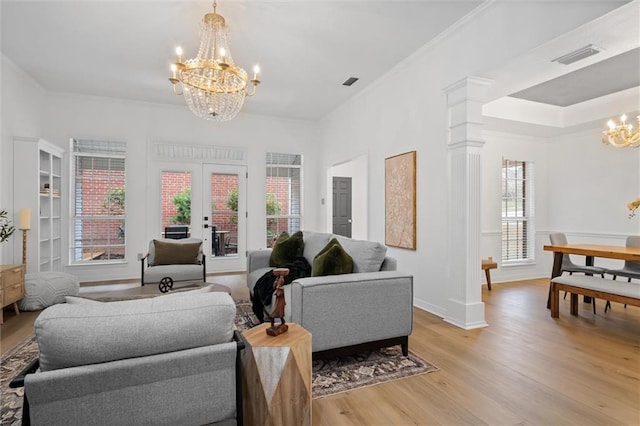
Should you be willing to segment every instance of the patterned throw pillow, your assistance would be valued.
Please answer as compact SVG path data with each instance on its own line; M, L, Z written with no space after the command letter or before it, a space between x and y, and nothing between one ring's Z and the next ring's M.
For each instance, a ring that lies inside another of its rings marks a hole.
M290 236L288 233L284 232L279 236L273 248L269 261L269 267L282 267L288 263L292 262L298 257L303 255L304 244L302 231L299 231Z
M321 276L345 274L351 273L353 270L353 259L344 249L337 239L333 238L329 242L314 258L312 269L312 276Z

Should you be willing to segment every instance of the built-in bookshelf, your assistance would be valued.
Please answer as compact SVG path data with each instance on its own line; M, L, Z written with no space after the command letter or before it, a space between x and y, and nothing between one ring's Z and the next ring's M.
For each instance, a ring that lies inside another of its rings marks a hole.
M63 263L62 227L63 215L63 149L44 140L14 139L14 207L18 210L26 207L31 210L31 228L28 232L27 257L27 272L50 271L61 271Z

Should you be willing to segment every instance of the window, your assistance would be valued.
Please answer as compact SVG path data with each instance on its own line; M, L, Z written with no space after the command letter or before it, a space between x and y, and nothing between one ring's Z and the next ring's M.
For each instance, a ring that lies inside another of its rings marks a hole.
M72 179L70 257L71 263L109 262L125 259L125 165L126 143L71 139L71 175Z
M301 181L302 159L301 155L289 154L266 153L266 236L267 246L270 247L274 238L284 231L290 234L300 230L301 214Z
M530 261L534 259L533 204L533 163L503 159L502 170L502 261L506 263L515 263L525 261Z

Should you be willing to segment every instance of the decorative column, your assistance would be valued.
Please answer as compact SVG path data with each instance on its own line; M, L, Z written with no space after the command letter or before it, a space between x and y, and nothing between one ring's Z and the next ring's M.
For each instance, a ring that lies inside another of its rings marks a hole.
M486 89L493 81L481 78L467 77L443 89L447 97L449 135L448 140L449 189L449 225L447 309L444 320L465 329L477 328L487 326L484 315L484 304L481 297L481 256L480 252L481 200L481 152L484 141L482 137L482 107L485 101Z

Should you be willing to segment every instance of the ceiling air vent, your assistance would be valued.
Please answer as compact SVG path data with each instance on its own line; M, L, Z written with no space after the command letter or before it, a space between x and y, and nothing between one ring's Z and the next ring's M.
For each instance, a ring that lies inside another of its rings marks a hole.
M557 62L566 65L568 65L591 56L599 53L602 49L592 44L591 44L574 51L552 60L551 62Z
M358 78L354 77L350 77L341 84L345 86L350 86L354 84L357 80L358 82Z

